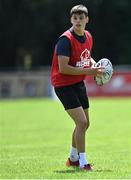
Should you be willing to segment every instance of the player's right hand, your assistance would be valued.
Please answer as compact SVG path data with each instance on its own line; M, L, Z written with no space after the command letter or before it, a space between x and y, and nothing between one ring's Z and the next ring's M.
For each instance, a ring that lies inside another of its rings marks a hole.
M105 71L105 67L92 67L93 68L91 68L93 72L94 70L94 75L97 76L101 77Z

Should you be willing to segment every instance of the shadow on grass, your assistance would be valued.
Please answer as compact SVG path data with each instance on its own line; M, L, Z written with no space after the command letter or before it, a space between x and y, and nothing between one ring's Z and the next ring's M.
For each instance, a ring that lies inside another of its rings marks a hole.
M61 174L68 173L72 173L79 172L79 171L75 169L73 170L58 170L53 172L58 173L63 173Z
M79 169L72 169L68 170L57 170L53 172L58 173L62 173L60 174L69 173L77 173L75 172L80 173L84 173L87 171L83 171ZM97 170L89 171L90 172L94 172L92 173L99 172L99 173L102 172L102 173L109 172L113 172L113 170L105 169L103 169L99 170L101 169Z
M99 170L95 170L92 172L113 172L113 170L105 169L100 170L99 168Z

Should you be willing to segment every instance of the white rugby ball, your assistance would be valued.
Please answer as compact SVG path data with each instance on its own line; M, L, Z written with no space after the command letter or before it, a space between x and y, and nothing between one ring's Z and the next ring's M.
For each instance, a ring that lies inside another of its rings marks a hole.
M109 82L112 76L113 72L113 68L112 64L110 60L106 58L103 58L96 63L96 67L104 67L105 68L104 71L103 75L101 77L97 76L95 78L96 84L99 85L103 85Z

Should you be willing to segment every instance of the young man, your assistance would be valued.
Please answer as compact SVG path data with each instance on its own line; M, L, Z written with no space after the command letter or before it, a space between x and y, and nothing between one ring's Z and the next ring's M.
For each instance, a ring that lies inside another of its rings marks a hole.
M95 62L91 56L92 44L92 37L89 32L85 30L86 25L89 21L88 12L87 8L83 5L76 5L70 11L72 27L68 30L63 33L59 38L55 47L53 58L51 74L51 81L54 88L56 94L60 100L64 107L66 111L75 123L75 128L72 135L72 145L69 158L66 163L67 166L78 166L84 170L92 170L92 168L88 161L86 157L85 146L85 133L89 126L89 102L86 91L86 88L83 81L86 75L99 76L103 74L103 67L95 67Z

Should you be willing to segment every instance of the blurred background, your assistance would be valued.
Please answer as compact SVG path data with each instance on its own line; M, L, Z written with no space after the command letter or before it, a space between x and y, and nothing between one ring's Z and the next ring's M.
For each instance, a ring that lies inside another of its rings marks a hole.
M0 98L11 98L34 97L52 97L53 95L50 83L50 71L54 47L57 39L61 34L71 26L69 13L72 6L79 4L84 4L89 10L89 16L90 20L87 28L93 36L94 45L93 49L92 56L96 61L104 57L106 57L111 60L114 68L114 74L111 81L107 85L100 87L96 85L93 79L89 78L85 80L88 84L87 90L90 96L131 96L131 49L131 0L74 0L72 1L68 0L64 1L60 0L0 0L0 78Z

